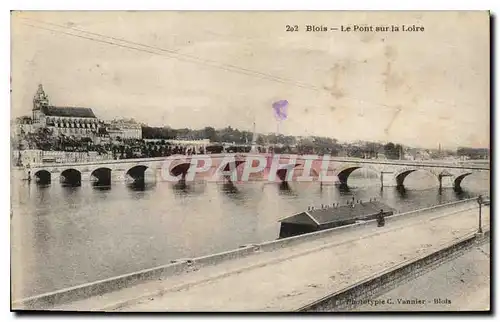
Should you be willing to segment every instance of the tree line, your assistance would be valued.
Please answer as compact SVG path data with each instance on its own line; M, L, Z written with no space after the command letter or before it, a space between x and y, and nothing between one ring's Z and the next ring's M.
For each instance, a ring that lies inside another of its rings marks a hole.
M488 159L490 153L489 149L483 148L477 148L459 147L457 150L457 155L460 156L466 156L472 159Z

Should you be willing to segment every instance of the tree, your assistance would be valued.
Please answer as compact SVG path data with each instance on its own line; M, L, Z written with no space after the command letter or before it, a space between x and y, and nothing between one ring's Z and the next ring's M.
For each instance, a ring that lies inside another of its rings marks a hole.
M52 130L45 128L40 128L33 133L28 135L26 139L28 140L30 146L34 145L34 148L42 150L55 150L58 145L58 141L57 137L53 136Z
M466 156L472 159L487 159L489 156L489 149L485 148L477 148L459 147L457 150L457 155L460 156Z
M390 142L385 145L384 144L384 149L386 157L389 159L399 159L401 154L402 154L402 146L399 144L395 144L391 142Z
M205 127L203 131L204 133L204 137L210 140L210 142L217 142L218 140L218 138L216 130L212 127Z

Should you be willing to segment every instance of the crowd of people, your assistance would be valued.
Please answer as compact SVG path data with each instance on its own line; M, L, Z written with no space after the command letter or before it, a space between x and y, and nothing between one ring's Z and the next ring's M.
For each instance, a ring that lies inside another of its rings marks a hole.
M217 143L205 145L175 144L163 140L154 142L148 142L144 140L127 140L119 144L113 144L101 145L96 151L100 154L107 154L113 159L149 158L160 157L167 157L173 155L186 155L207 154L230 153L241 153L250 152L252 146L244 146L220 144ZM265 151L261 147L260 151Z

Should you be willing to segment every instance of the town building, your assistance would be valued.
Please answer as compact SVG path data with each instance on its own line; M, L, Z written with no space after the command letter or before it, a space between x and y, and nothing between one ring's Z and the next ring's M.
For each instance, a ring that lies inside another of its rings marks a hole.
M29 133L33 133L34 131L34 127L32 118L28 116L23 116L15 119L11 124L11 129L13 130L13 134L18 137L23 134Z
M123 140L124 139L134 139L138 140L142 139L142 129L141 125L131 120L113 120L107 125L106 129L111 139L115 140L119 138Z
M77 107L59 107L50 105L49 98L45 93L41 84L40 84L36 93L33 99L32 120L35 129L41 127L50 129L54 135L62 134L68 136L79 137L77 138L86 137L92 138L96 136L99 125L99 120L95 115L91 108Z
M427 150L418 150L416 153L415 160L430 160L431 158L430 152Z

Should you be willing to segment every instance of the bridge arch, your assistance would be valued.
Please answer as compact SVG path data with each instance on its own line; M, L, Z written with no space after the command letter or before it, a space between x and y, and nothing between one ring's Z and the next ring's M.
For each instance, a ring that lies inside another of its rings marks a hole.
M188 171L189 171L191 164L191 162L180 162L176 164L170 169L170 174L175 177L179 176L180 175L183 177L181 178L185 178Z
M241 174L241 169L243 169L238 167L243 164L247 161L243 159L236 159L234 160L226 161L224 165L223 166L219 166L220 172L223 173L223 178L231 183L232 179L237 179L239 174L240 176ZM232 174L227 174L229 172Z
M350 175L356 170L363 168L363 169L367 169L374 173L379 177L380 177L380 171L370 166L364 165L348 165L350 166L345 166L336 171L336 174L339 180L341 185L347 185L347 182Z
M148 166L144 165L135 165L127 170L126 173L126 177L132 178L135 183L141 182L145 182L146 178L146 170L150 169Z
M461 189L461 184L464 178L472 174L472 172L468 172L461 174L455 177L453 183L453 185L454 189L458 190Z
M111 185L111 175L112 171L110 168L106 167L101 167L96 169L91 172L91 181L93 178L94 184L99 185Z
M78 170L71 168L65 170L61 172L60 177L60 182L65 185L76 186L80 186L81 184L81 172Z
M297 164L283 164L285 165L280 165L276 172L276 173L278 177L282 182L286 182L288 181L287 178L289 171L290 171L299 165ZM311 170L313 170L312 168Z
M50 184L51 182L51 174L49 171L45 170L41 169L43 170L39 170L34 173L35 181L36 183L41 184Z
M412 173L418 171L423 171L432 174L432 176L437 180L435 181L439 181L438 175L433 171L423 168L404 168L395 173L394 177L396 182L396 186L399 187L404 187L404 182L407 177Z
M233 171L237 169L241 164L245 163L245 160L235 160L234 162L232 161L227 162L223 168L222 166L222 171Z

